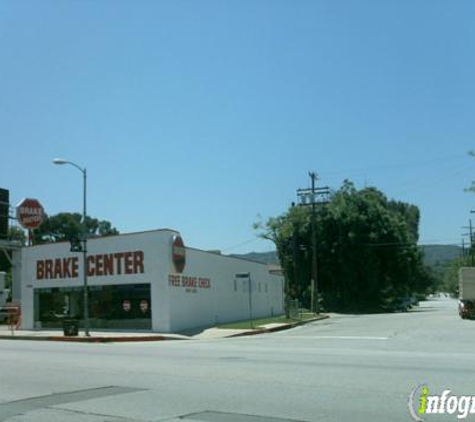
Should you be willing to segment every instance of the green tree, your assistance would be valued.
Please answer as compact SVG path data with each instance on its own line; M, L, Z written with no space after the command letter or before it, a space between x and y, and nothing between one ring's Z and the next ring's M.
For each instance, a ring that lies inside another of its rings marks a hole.
M458 297L458 275L460 267L472 267L472 261L470 256L464 256L457 259L453 260L450 264L446 269L443 276L443 290L448 293L455 297Z
M27 237L25 232L22 228L14 226L9 227L9 232L8 239L11 240L19 242L21 245L25 245L27 240Z
M60 213L53 216L48 216L42 224L33 234L33 240L34 244L38 244L50 242L68 241L74 239L80 239L82 236L82 215L79 213ZM100 220L90 217L86 217L87 238L101 237L102 236L119 234L118 230L108 221L104 220Z
M343 310L376 310L395 297L403 296L415 291L424 291L434 282L423 266L422 253L417 246L418 235L419 209L413 205L388 200L384 194L375 188L356 189L351 182L345 181L340 189L332 194L328 205L318 206L317 229L318 289L326 309ZM280 260L290 284L291 297L297 298L307 307L311 301L309 285L311 266L311 211L308 207L298 206L291 208L283 215L256 226L263 237L269 238L275 242Z

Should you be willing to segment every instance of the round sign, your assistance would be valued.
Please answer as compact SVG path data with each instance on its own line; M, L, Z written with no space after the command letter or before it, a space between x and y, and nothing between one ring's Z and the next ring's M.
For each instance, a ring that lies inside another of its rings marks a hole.
M123 303L123 307L124 311L129 312L131 308L131 304L129 300L124 300Z
M186 261L186 251L184 243L182 239L178 234L173 237L172 250L172 259L175 269L176 273L182 273L185 267Z
M146 300L142 300L140 303L140 308L143 313L146 313L148 309L148 301Z
M40 203L37 199L25 198L17 205L16 210L17 219L19 223L23 228L31 230L39 227L44 219L44 209Z

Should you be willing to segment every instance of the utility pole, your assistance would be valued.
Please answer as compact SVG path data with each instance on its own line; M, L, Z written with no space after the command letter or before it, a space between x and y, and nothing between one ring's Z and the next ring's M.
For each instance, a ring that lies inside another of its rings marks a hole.
M316 205L328 202L327 198L330 192L329 187L316 187L316 182L319 178L315 172L309 172L309 176L311 180L311 189L297 189L297 195L302 199L302 205L311 205L311 230L312 260L311 283L311 312L319 314L319 305L318 298L315 297L318 293L317 266L317 252L316 229ZM317 196L324 196L323 200L317 201Z
M470 233L464 233L463 236L468 236L469 238L469 247L468 252L470 256L471 267L475 266L474 245L474 243L473 228L471 219L469 219L469 226L465 226L461 227L464 229L468 229ZM465 249L464 244L463 245L463 249Z
M472 226L472 222L470 218L469 222L470 238L470 246L471 264L473 266L475 266L474 247L474 240ZM475 213L475 210L471 210L470 213Z
M470 218L469 223L469 231L470 245L470 249L471 265L474 266L475 266L474 262L473 239L472 222Z
M293 221L292 222L292 241L293 263L293 275L296 295L298 296L299 291L298 276L297 261L298 263L298 253L297 230L297 224L295 224L295 220ZM296 204L292 202L291 207L293 208Z

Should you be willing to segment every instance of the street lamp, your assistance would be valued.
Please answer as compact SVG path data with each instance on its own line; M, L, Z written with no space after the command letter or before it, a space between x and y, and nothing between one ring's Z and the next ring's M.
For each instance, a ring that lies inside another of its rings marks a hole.
M53 163L57 165L69 164L77 168L83 175L83 211L82 232L82 236L83 270L83 284L84 306L84 322L85 336L90 336L89 329L88 301L87 267L87 238L86 215L86 199L87 173L86 168L82 168L78 165L74 163L64 159L60 158L53 159Z

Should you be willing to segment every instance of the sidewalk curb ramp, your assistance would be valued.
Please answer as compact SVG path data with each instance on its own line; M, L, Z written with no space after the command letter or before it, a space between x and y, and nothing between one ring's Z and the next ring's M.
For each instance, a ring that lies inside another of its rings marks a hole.
M279 326L270 328L257 328L251 331L240 333L232 334L226 338L231 338L256 335L270 333L287 330L298 326L330 318L328 315L320 315L320 316L308 320L300 321Z

